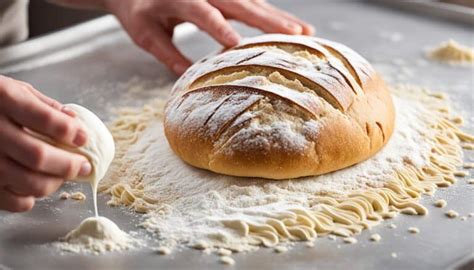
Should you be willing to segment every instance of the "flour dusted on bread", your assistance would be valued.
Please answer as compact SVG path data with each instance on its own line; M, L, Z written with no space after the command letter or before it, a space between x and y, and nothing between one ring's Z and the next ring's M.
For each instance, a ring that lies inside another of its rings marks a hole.
M284 179L323 174L349 166L369 158L382 148L391 137L394 121L394 110L391 98L384 83L365 59L344 45L314 37L273 34L245 39L237 47L206 57L191 67L176 83L165 111L165 133L172 150L183 160L193 166L228 175L277 179Z

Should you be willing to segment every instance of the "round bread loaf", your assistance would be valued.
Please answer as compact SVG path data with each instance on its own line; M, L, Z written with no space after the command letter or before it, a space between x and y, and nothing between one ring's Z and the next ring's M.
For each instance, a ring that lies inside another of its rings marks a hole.
M344 45L315 37L270 34L243 40L240 45L204 58L188 69L175 84L165 110L164 132L173 151L188 164L215 172L235 176L284 179L323 174L353 165L372 156L384 146L391 136L394 124L394 107L386 85L365 59Z

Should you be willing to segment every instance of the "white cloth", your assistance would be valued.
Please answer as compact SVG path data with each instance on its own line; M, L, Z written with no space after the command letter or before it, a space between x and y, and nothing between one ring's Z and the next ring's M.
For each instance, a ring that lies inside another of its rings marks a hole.
M28 0L0 0L0 47L6 45L16 43L25 40L28 36Z

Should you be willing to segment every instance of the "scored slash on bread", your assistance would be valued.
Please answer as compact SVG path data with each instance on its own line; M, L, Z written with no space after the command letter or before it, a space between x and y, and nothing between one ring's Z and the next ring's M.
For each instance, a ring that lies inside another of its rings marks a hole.
M172 149L184 161L197 167L228 175L282 179L322 174L349 166L369 158L384 146L392 134L394 122L394 109L390 95L383 81L364 58L342 44L312 37L271 34L243 40L237 47L209 56L196 63L176 82L165 110L165 133Z

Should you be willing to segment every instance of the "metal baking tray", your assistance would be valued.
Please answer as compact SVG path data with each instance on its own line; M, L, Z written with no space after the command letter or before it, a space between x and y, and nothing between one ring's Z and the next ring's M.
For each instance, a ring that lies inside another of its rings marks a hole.
M474 8L469 7L462 5L452 3L442 2L438 0L367 0L373 3L382 4L391 7L395 7L404 10L418 13L422 15L427 15L435 17L443 18L449 20L466 24L474 27Z
M29 82L45 93L63 102L75 102L87 106L107 120L110 116L110 108L121 105L141 105L156 92L130 97L127 91L134 81L145 81L150 87L174 82L177 78L152 57L134 46L114 18L107 16L46 36L0 50L0 73ZM426 18L361 1L344 1L278 0L275 4L313 23L319 36L345 43L369 59L388 81L418 84L449 93L457 110L467 118L467 131L474 133L472 108L474 83L473 69L426 63L424 49L451 38L472 46L472 29L468 26ZM383 224L358 236L359 243L345 246L340 239L335 242L324 238L317 240L314 249L299 243L287 253L277 255L267 248L253 253L232 255L237 264L232 269L450 269L468 267L473 258L474 236L474 218L466 221L446 219L443 211L430 205L437 198L447 199L449 209L454 209L462 215L474 212L474 186L466 184L466 179L460 179L453 187L439 190L434 196L422 198L430 213L426 216L400 216L390 221L397 225L397 230L389 229ZM64 235L84 218L92 215L91 200L80 202L58 200L58 193L40 201L31 212L18 214L0 212L0 268L23 269L200 269L225 268L217 262L217 257L186 249L176 251L168 256L158 256L150 248L124 253L112 253L101 256L71 254L61 255L46 245ZM190 25L185 25L177 30L176 43L194 61L220 46ZM106 207L107 196L99 195L99 212L115 221L122 229L136 231L144 237L148 234L135 226L141 217L122 208ZM60 191L83 190L90 199L90 188L87 184L67 183ZM239 24L234 24L243 35L254 35L260 32ZM374 244L367 239L372 232L382 234L382 241ZM408 226L416 226L422 231L416 235L407 234ZM466 153L465 160L474 161L473 152ZM401 76L409 68L411 76ZM156 245L155 241L149 238L150 246ZM396 259L391 256L392 251L398 254ZM397 38L389 38L394 33Z

